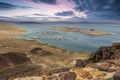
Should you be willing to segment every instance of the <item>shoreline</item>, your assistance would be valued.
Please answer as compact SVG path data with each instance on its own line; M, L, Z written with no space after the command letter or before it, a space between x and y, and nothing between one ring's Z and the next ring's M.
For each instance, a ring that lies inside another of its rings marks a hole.
M50 67L46 65L46 67L52 68L53 65L57 65L58 68L61 64L61 68L63 65L64 67L66 63L68 64L70 64L66 66L68 66L71 65L73 61L74 60L79 58L80 59L84 59L88 58L90 54L89 53L79 52L81 53L77 52L74 52L61 48L54 46L50 46L46 44L39 42L33 41L35 40L30 40L18 39L15 37L16 38L11 37L13 38L8 38L5 36L6 37L2 36L5 38L1 38L0 41L0 51L1 53L12 52L23 52L32 57L29 58L33 59L36 64L40 63L38 62L40 61L35 60L37 59L35 58L37 57L39 60L39 55L38 57L36 56L32 56L30 54L30 50L31 50L38 47L39 48L41 48L46 51L53 53L53 54L54 55L43 58L43 60L45 59L46 61L45 62L41 62L41 61L39 62L41 63L45 64L49 62L50 63L51 63L50 65ZM61 59L67 59L65 58L70 57L66 60L64 61L66 62L62 62ZM9 25L9 29L12 28L13 28L12 26L15 26L13 25ZM17 36L17 37L21 35L15 35L15 32L13 36L12 34L13 37L14 35ZM54 61L58 62L56 63L52 63ZM12 29L11 33L12 32L15 30L13 29ZM7 36L10 34L6 34ZM14 27L15 29L18 29L16 28ZM24 35L26 33L25 31ZM47 59L49 60L46 60Z
M45 42L41 42L37 41L33 38L33 39L27 41L32 41L36 42L47 45L47 46L57 49L59 49L63 51L66 51L70 53L78 53L76 54L82 53L89 54L94 53L89 51L90 52L82 51L76 50L78 51L76 51L65 48L54 45L48 45L49 44ZM19 38L19 36L18 36L19 39L26 40L28 40L23 38ZM19 27L19 25L16 26ZM16 24L15 23L15 25L16 25ZM23 25L23 27L24 27L24 26ZM26 30L27 30L27 29L26 28ZM25 32L25 34L26 34L26 33Z
M2 24L4 23L0 24L0 30L1 28L0 33L3 35L0 35L0 39L4 39L2 40L8 39L12 40L12 39L25 41L38 43L42 44L55 49L60 49L61 51L65 51L69 53L79 53L77 54L81 53L85 53L90 54L88 52L84 52L78 51L74 52L70 50L63 48L53 45L49 45L46 43L37 42L36 40L30 40L22 39L18 39L18 36L19 38L22 34L23 35L27 33L27 29L26 28L22 28L14 24L10 24L12 23L8 24L10 23L4 24L6 23Z

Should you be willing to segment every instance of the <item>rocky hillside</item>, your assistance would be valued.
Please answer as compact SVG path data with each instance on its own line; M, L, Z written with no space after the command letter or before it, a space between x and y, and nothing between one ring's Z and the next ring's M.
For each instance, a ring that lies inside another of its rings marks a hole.
M74 66L68 67L62 66L57 68L52 68L52 65L55 65L57 60L53 62L48 61L47 59L49 58L53 59L49 56L53 56L55 58L53 55L56 55L52 52L50 52L43 49L39 47L34 48L30 50L29 54L22 53L18 52L14 52L2 53L0 55L0 61L1 59L0 66L0 80L32 80L30 79L35 80L119 80L120 78L120 55L119 57L120 51L120 43L115 43L111 46L105 47L107 46L101 47L87 59L83 60L79 59L76 59L76 63ZM46 66L45 65L46 64L47 65L48 63L48 66ZM41 58L39 59L37 57ZM48 69L47 69L48 67L50 68ZM44 64L43 66L43 62ZM19 78L20 77L22 78Z
M96 52L91 55L90 60L92 62L97 62L106 60L115 59L119 59L120 57L120 43L115 43L111 46L107 46L109 47L104 46L99 48Z
M104 46L105 47L100 47L95 53L91 54L90 58L89 58L85 60L76 59L76 65L72 67L62 68L56 69L49 71L46 73L41 75L39 72L32 76L25 77L21 78L17 78L13 80L32 80L30 79L35 80L120 80L120 55L119 57L120 53L120 43L116 43L111 46L106 47ZM30 52L34 52L33 50ZM37 54L36 52L35 55ZM39 54L42 55L44 54Z

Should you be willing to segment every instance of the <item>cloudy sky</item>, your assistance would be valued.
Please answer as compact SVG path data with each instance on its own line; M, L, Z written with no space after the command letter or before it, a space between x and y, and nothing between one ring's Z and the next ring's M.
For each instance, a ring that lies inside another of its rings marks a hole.
M73 21L90 20L119 20L120 18L120 0L0 0L0 20L13 21L38 21L36 22L43 21Z

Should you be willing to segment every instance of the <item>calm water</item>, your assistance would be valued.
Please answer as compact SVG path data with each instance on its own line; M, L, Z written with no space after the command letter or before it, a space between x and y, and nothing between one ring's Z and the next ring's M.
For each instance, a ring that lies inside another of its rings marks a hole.
M68 49L72 51L79 51L90 52L94 52L101 46L107 46L112 44L116 42L120 42L120 24L78 24L62 23L54 23L38 24L30 24L26 23L28 24L18 24L22 27L24 27L28 29L28 30L27 34L24 35L19 38L21 38L30 40L32 39L37 41L40 42L48 43L48 45L52 45L57 46L59 47ZM55 31L49 29L54 26L58 26L61 27L59 26L66 27L64 26L71 27L75 27L80 28L86 30L91 29L107 31L113 32L118 34L116 35L109 35L95 36L87 35L79 33L71 32Z

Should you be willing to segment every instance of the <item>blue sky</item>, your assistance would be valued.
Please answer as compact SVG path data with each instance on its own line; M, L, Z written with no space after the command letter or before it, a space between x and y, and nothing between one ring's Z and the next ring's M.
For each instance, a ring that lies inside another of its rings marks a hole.
M119 20L120 18L120 0L4 0L0 1L0 20L7 21L32 21L36 22L51 21L73 21L90 20Z

